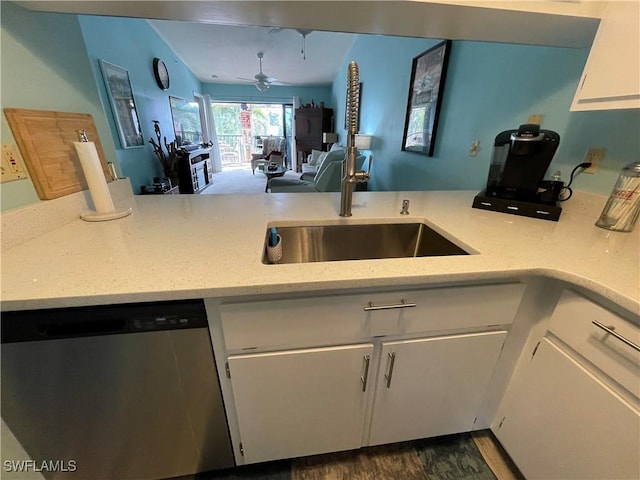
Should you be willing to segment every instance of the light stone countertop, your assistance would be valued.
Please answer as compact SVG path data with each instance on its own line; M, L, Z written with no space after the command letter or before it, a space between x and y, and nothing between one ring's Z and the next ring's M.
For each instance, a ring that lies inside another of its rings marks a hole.
M640 225L631 233L612 232L593 226L607 197L578 192L564 204L559 223L470 208L475 191L445 191L441 192L354 192L353 216L347 219L338 216L339 193L143 196L130 197L125 203L134 207L132 216L107 222L91 223L77 219L2 252L2 310L10 310L193 298L336 291L340 289L406 287L451 284L468 284L542 276L564 281L632 313L640 314ZM357 223L366 222L425 222L456 243L479 253L474 255L276 265L264 265L261 260L268 223ZM403 198L410 200L409 216L398 215Z

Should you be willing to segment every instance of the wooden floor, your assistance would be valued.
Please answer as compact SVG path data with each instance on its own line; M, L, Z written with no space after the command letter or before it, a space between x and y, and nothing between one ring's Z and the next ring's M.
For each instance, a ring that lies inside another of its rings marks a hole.
M484 431L473 432L472 437L476 446L486 462L498 480L523 480L524 478L502 447L492 434L490 430L482 430Z

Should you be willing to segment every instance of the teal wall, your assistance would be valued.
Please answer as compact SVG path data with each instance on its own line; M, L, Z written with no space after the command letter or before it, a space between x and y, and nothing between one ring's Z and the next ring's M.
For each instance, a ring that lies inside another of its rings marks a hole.
M264 92L259 92L252 84L244 85L218 84L216 83L202 83L202 94L209 94L214 101L228 101L237 102L241 101L252 102L277 103L291 103L294 96L299 96L302 105L313 102L318 105L324 101L326 108L332 108L332 90L331 85L312 87L304 87L272 86Z
M114 143L122 172L130 178L135 193L140 192L140 185L151 185L154 176L163 177L162 168L148 140L155 137L152 120L159 120L162 133L169 142L175 139L169 102L169 95L192 100L194 92L200 92L200 83L184 64L145 20L137 19L88 16L78 16L87 49L85 54L89 59L111 129L111 138ZM145 141L145 147L123 149L120 144L98 60L104 60L128 70L141 127ZM167 66L170 76L170 87L165 92L159 88L153 75L152 64L155 57L163 59Z
M98 130L107 161L116 162L116 154L94 79L91 66L88 59L80 26L77 17L73 15L32 13L10 2L2 1L0 5L1 29L1 108L18 108L85 113L91 114ZM40 201L30 178L1 184L0 190L2 211ZM4 115L0 115L2 143L16 143Z
M560 146L549 169L549 174L559 169L567 182L572 168L581 162L588 147L599 146L607 148L606 157L596 175L578 174L573 184L577 189L605 194L609 193L622 166L637 159L640 152L640 110L628 110L589 112L568 112L589 50L471 42L453 42L434 154L430 157L401 151L412 58L438 43L437 40L395 38L360 35L354 44L333 84L333 103L338 106L337 118L344 117L347 63L352 60L358 62L362 89L360 132L375 135L372 151L375 158L370 186L374 190L481 189L486 182L493 141L497 133L526 123L529 114L544 114L543 128L558 132L561 137ZM479 140L481 149L476 157L469 157L469 147L474 140ZM341 142L346 138L343 127L340 131Z
M274 86L262 94L252 86L202 84L145 20L137 19L41 13L30 12L10 2L2 1L2 107L27 108L91 113L94 117L108 161L114 162L121 173L130 178L135 193L139 192L140 186L150 184L154 176L162 176L162 169L148 140L155 137L152 120L159 120L163 135L171 142L174 137L168 97L192 98L194 93L210 93L214 99L235 101L248 100L278 102L290 102L295 94L304 102L331 101L331 86L302 88ZM123 149L120 143L98 60L104 60L128 70L145 143L143 147ZM33 183L28 179L1 184L2 211L39 201ZM170 88L165 91L159 89L153 76L152 63L155 57L163 58L172 77ZM2 115L2 137L4 143L15 143L5 118Z
M152 120L159 120L162 132L171 142L174 138L169 100L169 96L191 99L194 93L210 94L215 100L290 102L295 94L310 102L314 97L316 102L331 100L331 86L312 88L297 88L274 86L261 94L253 85L202 84L175 53L146 21L141 19L88 16L78 16L86 46L88 56L112 132L112 137L122 171L130 178L135 192L139 192L139 186L151 184L153 176L162 176L162 170L148 139L155 138ZM146 143L144 147L123 149L120 145L99 64L100 58L128 70L141 126ZM163 59L170 73L170 88L165 91L158 88L153 75L152 62L155 57Z

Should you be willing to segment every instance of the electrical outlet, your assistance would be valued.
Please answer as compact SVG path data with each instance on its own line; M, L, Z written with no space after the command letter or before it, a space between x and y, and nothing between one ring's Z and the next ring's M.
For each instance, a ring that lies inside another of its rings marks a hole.
M23 179L27 178L26 172L25 172L14 144L2 144L1 175L1 181L5 182Z
M601 147L590 147L587 151L584 157L583 162L588 162L592 164L591 167L584 170L584 173L593 174L597 172L599 165L604 158L606 153L606 149Z

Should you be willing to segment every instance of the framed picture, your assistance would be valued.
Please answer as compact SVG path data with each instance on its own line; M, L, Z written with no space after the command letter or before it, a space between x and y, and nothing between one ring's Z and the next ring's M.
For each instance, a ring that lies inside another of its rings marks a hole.
M358 117L358 123L357 128L359 132L360 118L360 110L362 94L362 82L360 82L358 86L358 103L357 107ZM348 132L348 113L349 109L348 94L348 89L345 98L345 118L344 127Z
M402 150L432 156L435 142L438 121L446 75L448 59L451 46L451 40L445 40L414 58L412 67L404 132L402 146Z
M132 92L128 71L123 68L101 60L99 60L106 88L121 144L124 149L144 146L144 141L136 108Z

